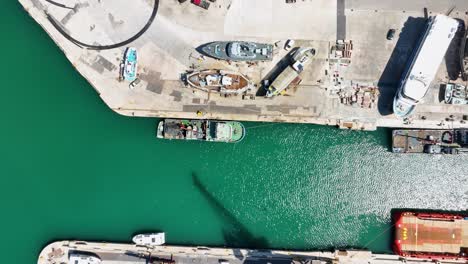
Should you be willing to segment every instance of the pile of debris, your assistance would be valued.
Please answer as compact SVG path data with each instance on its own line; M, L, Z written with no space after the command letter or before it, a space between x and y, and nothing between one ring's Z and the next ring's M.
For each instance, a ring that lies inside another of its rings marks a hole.
M330 72L330 82L333 86L333 89L337 90L342 88L346 85L344 81L344 77L346 74L348 66L351 64L351 59L353 48L353 43L351 40L347 41L343 40L339 40L330 48L329 59L329 67L328 72Z
M352 54L353 48L353 44L352 40L347 41L343 40L337 40L335 44L331 47L330 54L330 59L333 60L342 60L342 62L346 62L347 61L352 62L350 61Z
M379 96L379 92L377 87L360 86L356 85L356 86L349 88L345 89L341 89L338 93L340 100L342 104L349 105L354 107L369 108L375 108L377 105L377 101Z

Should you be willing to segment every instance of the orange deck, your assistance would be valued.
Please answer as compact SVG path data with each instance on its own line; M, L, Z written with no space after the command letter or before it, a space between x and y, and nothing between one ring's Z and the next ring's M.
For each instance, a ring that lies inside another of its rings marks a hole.
M396 224L396 242L401 252L437 253L463 255L463 253L468 251L468 220L460 217L455 219L439 219L419 217L413 214L402 214L401 218Z

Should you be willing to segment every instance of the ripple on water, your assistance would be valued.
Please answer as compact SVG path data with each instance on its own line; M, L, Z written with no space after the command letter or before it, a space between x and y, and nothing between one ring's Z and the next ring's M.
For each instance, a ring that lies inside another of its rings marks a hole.
M248 136L243 142L230 147L217 145L201 150L203 156L211 156L216 152L216 161L206 161L202 169L207 186L233 215L256 235L268 237L271 244L300 248L324 248L350 245L364 247L378 235L390 226L390 211L394 208L420 208L454 210L466 209L468 200L468 187L466 173L466 156L395 155L389 152L387 131L369 132L344 131L326 127L282 124L275 126L248 130ZM388 242L380 241L374 250L388 251Z

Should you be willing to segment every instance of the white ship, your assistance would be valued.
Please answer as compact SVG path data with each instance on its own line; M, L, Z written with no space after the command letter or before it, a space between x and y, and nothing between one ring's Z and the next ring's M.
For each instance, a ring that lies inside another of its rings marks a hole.
M396 95L394 99L393 108L394 114L400 118L405 118L412 114L416 106L425 96L435 76L449 46L457 31L459 24L455 19L442 15L438 15L429 19L426 29L422 37L419 45L414 52L411 63L405 72L401 81Z
M145 246L159 246L165 244L165 233L161 232L162 233L157 233L139 234L135 236L134 236L132 240L135 244Z

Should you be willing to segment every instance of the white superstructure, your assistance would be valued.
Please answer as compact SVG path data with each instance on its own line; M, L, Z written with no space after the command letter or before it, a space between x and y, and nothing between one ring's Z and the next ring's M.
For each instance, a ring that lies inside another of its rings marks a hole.
M135 244L145 246L159 246L165 244L165 233L161 232L162 233L157 233L139 234L135 236L134 236L132 240Z
M426 94L430 85L434 78L449 46L457 31L459 24L455 19L442 15L438 15L429 19L426 30L417 49L414 53L411 63L405 72L401 81L396 95L394 99L393 109L396 116L402 118L409 116L414 111L415 107Z

